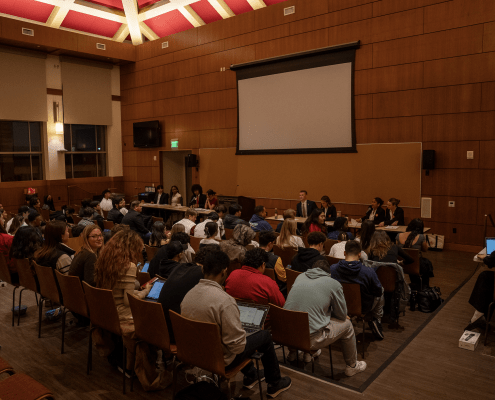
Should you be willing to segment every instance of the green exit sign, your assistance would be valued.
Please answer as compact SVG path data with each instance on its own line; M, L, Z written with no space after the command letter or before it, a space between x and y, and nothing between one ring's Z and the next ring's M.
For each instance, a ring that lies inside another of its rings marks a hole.
M171 139L171 148L174 149L178 149L179 147L179 140L177 139Z

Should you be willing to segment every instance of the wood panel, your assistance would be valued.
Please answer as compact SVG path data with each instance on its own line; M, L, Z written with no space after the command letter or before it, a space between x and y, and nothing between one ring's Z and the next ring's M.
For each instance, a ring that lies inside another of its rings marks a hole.
M377 68L360 71L356 71L355 76L355 93L360 94L390 92L405 90L423 88L423 63L415 63L382 68Z
M483 51L486 52L495 51L495 22L489 22L491 23L486 23L484 24L483 45Z
M481 110L484 111L488 111L495 110L495 82L488 82L482 84L482 93Z
M487 169L495 169L495 156L494 158L495 150L495 140L490 140L488 141L480 141L480 151L479 164L480 168Z
M372 19L371 36L371 42L378 42L410 36L419 35L423 33L423 9L422 8L401 12L374 18Z
M372 3L377 0L329 0L329 11L335 11L353 7L369 3Z
M445 2L447 0L403 0L399 1L393 0L381 0L373 3L373 16L376 17L388 14L396 13L402 11L418 8L433 4Z
M423 150L435 150L435 168L446 169L477 169L483 165L480 162L480 142L476 141L461 141L457 142L423 142ZM467 159L467 151L474 151L474 159Z
M387 118L379 119L374 119L360 120L356 121L356 142L360 144L363 143L386 143L409 142L422 142L422 116L416 116L414 117Z
M488 140L493 138L493 133L495 130L495 112L476 112L472 113L451 114L423 116L423 135L426 141L454 141L477 140Z

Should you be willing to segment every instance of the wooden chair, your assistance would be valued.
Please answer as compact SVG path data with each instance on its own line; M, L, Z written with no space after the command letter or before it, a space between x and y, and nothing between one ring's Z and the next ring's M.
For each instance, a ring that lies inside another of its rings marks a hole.
M22 373L16 373L6 379L0 381L0 391L2 400L32 400L55 399L50 390L29 376Z
M329 263L331 265L338 263L341 259L335 258L336 257L325 256L326 259Z
M42 209L41 208L40 213L42 217L45 222L49 222L50 220L50 210Z
M62 316L62 348L61 353L64 354L65 325L67 312L74 312L84 317L89 318L89 314L85 296L79 277L61 274L59 271L55 271L55 272L62 296L64 304L64 310Z
M324 250L326 255L328 255L330 252L331 247L335 244L338 243L338 240L327 239L324 244Z
M145 244L144 246L146 251L147 259L149 261L151 261L155 256L159 249L159 247L155 247L151 246Z
M3 254L0 254L0 280L1 280L14 287L13 291L12 312L12 326L14 326L15 302L15 295L16 291L19 287L19 284L15 283L12 282L11 273L8 267L7 263ZM20 314L20 304L19 307L18 313Z
M41 336L41 326L43 309L43 305L46 300L50 300L54 304L62 304L62 300L54 273L54 271L51 267L39 266L36 262L32 261L39 282L40 290L41 297L39 305L39 327L38 338L42 337ZM62 341L63 344L63 338Z
M309 248L309 244L307 240L307 234L304 234L302 237L303 242L306 248Z
M420 252L418 249L414 249L406 248L407 249L403 249L409 256L413 258L413 263L406 265L402 265L404 274L415 275L419 276L421 287L422 289L422 280L420 272Z
M74 225L75 224L77 224L83 219L77 215L75 214L77 213L73 214Z
M256 232L255 237L253 240L254 240L254 241L259 243L259 238L260 232Z
M163 222L164 220L163 218L159 217L152 216L152 223L153 225L156 221L160 221Z
M274 342L280 344L282 347L284 362L286 364L285 351L284 346L302 351L311 355L312 361L312 373L314 373L314 358L312 353L314 352L311 348L310 339L309 318L307 312L303 312L287 310L270 303L270 311L271 333ZM331 345L329 345L330 363L332 379L334 378Z
M190 236L190 244L191 246L195 252L196 253L198 253L199 249L200 241L204 239L203 238L193 237L195 236Z
M80 208L81 210L81 205L73 205L74 211L75 209L75 214L79 214Z
M106 221L109 211L102 210L103 217Z
M174 356L173 367L175 370L175 357L177 354L177 345L171 344L169 332L162 305L158 303L142 300L132 295L128 295L129 303L133 317L135 329L135 337L139 340L150 344L165 352ZM133 380L131 377L131 392L133 385Z
M491 326L491 320L494 312L495 306L495 291L494 289L493 299L493 301L489 304L488 311L486 318L487 322L486 323L485 336L484 340L484 344L486 347L487 339ZM494 287L495 289L495 273L494 275Z
M91 286L85 282L83 282L83 286L88 307L91 324L88 354L87 375L92 369L92 333L94 329L99 328L103 329L118 336L122 336L123 334L120 323L119 317L114 300L112 290L102 289L96 288ZM126 394L126 375L125 371L127 364L127 349L123 343L123 367L124 371L123 376L123 394Z
M26 259L16 259L15 261L17 270L19 277L19 285L24 288L20 290L19 297L19 309L21 308L22 292L27 289L34 292L37 305L39 306L38 298L37 294L39 293L39 285L35 276L35 274L31 268L30 260ZM18 327L20 322L20 311L18 314Z
M275 271L274 269L265 267L264 275L265 275L269 277L273 280L276 281L275 275Z
M68 228L69 234L69 238L73 238L72 229L72 228L70 225Z
M82 235L77 237L73 237L68 239L66 245L75 251L77 253L76 254L81 251L80 250L84 242Z
M389 266L385 265L381 265L376 271L376 273L383 288L385 293L395 293L395 287L397 279L397 272L394 267ZM399 321L399 319L397 316L397 326Z
M232 238L233 236L233 231L234 231L233 229L229 229L225 228L225 236L226 240L228 240Z
M7 361L2 358L0 358L0 374L6 373L10 375L14 374L15 373L13 368Z
M291 264L292 260L292 259L297 253L297 248L289 247L279 247L278 245L274 245L273 248L273 253L281 258L283 263L284 267L286 267Z
M255 248L255 246L251 244L249 244L246 246L246 250L248 251L251 250Z
M115 225L113 221L109 221L105 220L103 222L104 226L104 230L105 229L111 230L114 226Z
M231 381L236 377L237 373L251 362L251 359L246 359L237 366L228 370L225 369L220 331L218 325L212 323L195 321L184 317L171 310L169 312L177 347L177 357L181 362L195 366L217 375L221 380L225 380L228 385L228 398L232 399L231 386ZM263 400L261 381L259 378L259 361L256 357L256 363L258 371L258 378L260 394L260 398ZM173 395L175 399L177 375L177 368L174 368L173 389ZM201 340L197 339L201 336ZM208 342L208 346L204 345Z
M297 278L301 273L302 272L295 271L291 269L286 269L286 277L287 293L288 295L294 283Z
M232 260L229 265L228 270L228 275L226 276L229 276L233 271L237 269L241 269L242 268L242 264L238 261L236 260Z
M137 274L137 279L139 283L141 286L145 284L151 280L150 274L148 272L144 272L138 271Z
M356 317L358 322L362 321L363 325L362 340L362 358L365 359L365 325L364 314L362 314L361 305L361 298L360 285L355 283L341 283L347 307L347 313L350 318Z

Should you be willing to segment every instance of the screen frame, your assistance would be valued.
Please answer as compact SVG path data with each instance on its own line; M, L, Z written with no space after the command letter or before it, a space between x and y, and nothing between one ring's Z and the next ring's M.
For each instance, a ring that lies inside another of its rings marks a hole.
M254 61L246 63L231 65L230 69L236 72L237 98L237 132L236 155L271 154L300 154L323 153L357 153L356 144L355 113L354 88L355 56L355 51L360 48L360 41L356 41L339 45L326 47L308 51ZM239 113L239 80L277 74L287 72L291 72L319 67L339 64L351 62L351 146L347 147L287 149L243 150L239 150L239 136L240 132Z
M133 144L134 148L156 148L161 147L162 140L161 139L161 125L159 120L153 120L149 121L133 122ZM149 125L149 129L153 129L154 133L152 141L148 141L145 145L136 145L136 129L145 128L147 123ZM151 127L151 124L156 124L156 126Z

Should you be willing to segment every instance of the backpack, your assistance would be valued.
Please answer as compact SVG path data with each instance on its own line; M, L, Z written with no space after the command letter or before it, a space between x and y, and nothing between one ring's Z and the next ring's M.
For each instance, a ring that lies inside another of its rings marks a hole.
M228 396L221 392L218 387L205 381L201 381L201 382L190 385L178 392L175 397L176 400L228 400Z
M417 291L416 298L417 304L419 311L426 313L430 313L435 311L444 301L441 297L441 293L439 287L426 287L421 291Z

